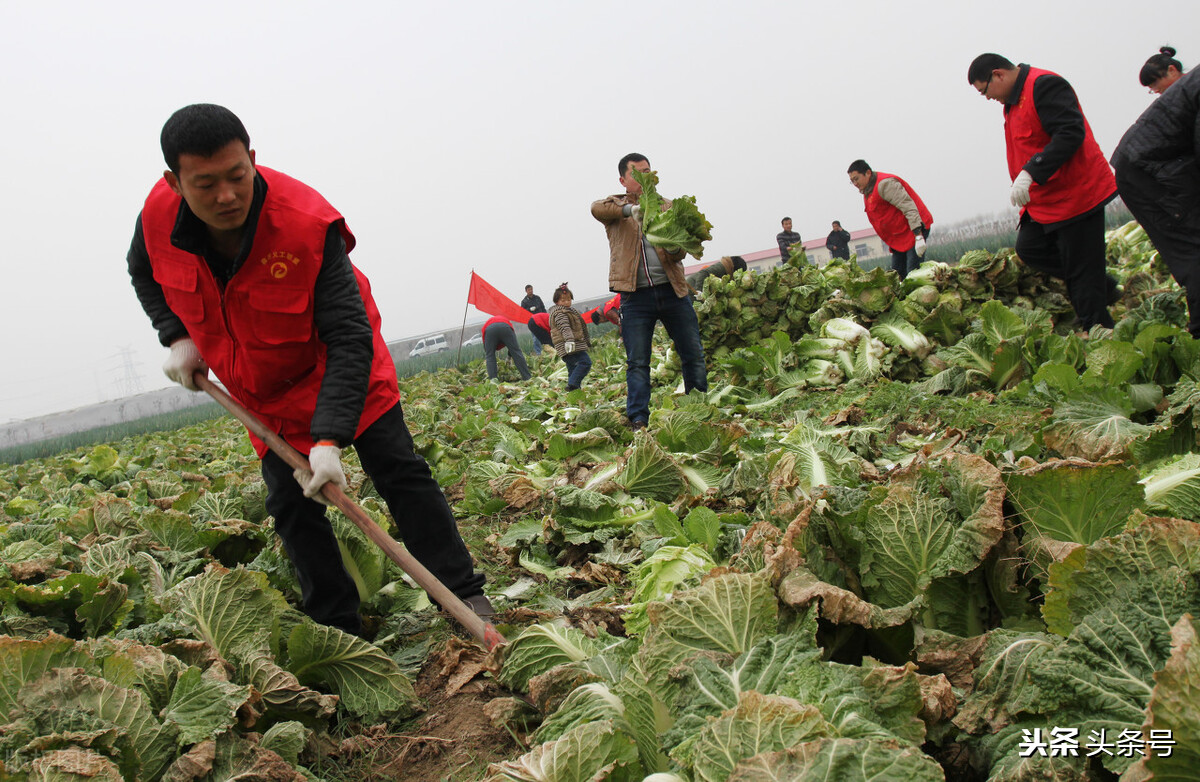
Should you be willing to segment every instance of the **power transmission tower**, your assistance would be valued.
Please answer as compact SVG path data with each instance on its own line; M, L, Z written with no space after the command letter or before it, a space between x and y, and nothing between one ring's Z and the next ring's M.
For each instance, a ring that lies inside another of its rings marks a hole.
M118 397L128 397L142 392L142 382L138 364L134 361L132 349L128 346L123 346L117 353L109 357L108 360L119 360L120 364L111 371L117 376L113 382Z

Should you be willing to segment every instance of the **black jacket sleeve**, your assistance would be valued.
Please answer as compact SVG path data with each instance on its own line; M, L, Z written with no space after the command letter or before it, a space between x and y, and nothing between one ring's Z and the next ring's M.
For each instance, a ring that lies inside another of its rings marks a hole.
M145 244L140 213L135 226L135 231L127 257L127 266L136 295L142 307L151 320L153 327L157 330L160 342L163 346L168 346L177 339L188 336L186 329L178 317L170 309L166 302L161 286L153 277L152 269Z
M1044 184L1079 149L1085 137L1085 125L1076 94L1067 81L1058 75L1043 75L1035 81L1033 92L1034 106L1042 126L1051 139L1043 149L1032 157L1023 167L1038 184Z
M365 403L373 357L373 334L355 274L336 223L330 227L327 236L322 267L318 275L314 292L314 319L318 338L326 345L326 366L310 428L314 440L331 439L344 446L352 442Z

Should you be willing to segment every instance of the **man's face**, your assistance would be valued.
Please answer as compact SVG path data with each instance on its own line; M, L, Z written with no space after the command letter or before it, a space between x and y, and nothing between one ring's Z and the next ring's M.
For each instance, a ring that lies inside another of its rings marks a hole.
M784 232L790 232L792 229L792 220L788 219L782 221L782 228Z
M253 199L255 174L253 150L248 150L240 140L234 140L209 157L187 154L180 155L178 176L167 170L164 175L171 189L182 197L196 216L214 232L229 232L241 229L246 224Z
M533 294L533 290L532 286L527 286L526 285L525 290L526 295L531 295Z
M994 69L985 80L973 82L974 87L984 98L1006 104L1010 96L1015 82L1016 71L1010 71L1003 69Z
M835 221L832 224L832 229L836 231L840 231L841 230L841 226L839 222Z
M871 171L865 173L855 172L849 172L849 179L852 185L862 194L866 194L869 187L871 176Z
M642 191L641 185L637 181L629 172L634 169L640 172L647 173L651 170L649 162L647 160L630 162L627 167L625 175L621 176L619 180L626 190L629 195L640 195Z

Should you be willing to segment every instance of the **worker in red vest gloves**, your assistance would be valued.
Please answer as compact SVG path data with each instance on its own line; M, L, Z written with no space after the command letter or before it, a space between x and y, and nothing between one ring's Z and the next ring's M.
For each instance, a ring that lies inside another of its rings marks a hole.
M296 471L251 433L267 488L266 505L297 575L304 611L315 621L360 634L359 592L338 555L338 544L319 498L326 482L346 487L341 449L353 445L364 469L390 509L406 547L445 585L485 618L494 614L447 502L423 458L416 453L401 408L395 369L380 331L380 317L367 280L347 257L356 242L343 217L317 191L279 172L257 165L243 124L228 108L200 103L177 110L162 127L161 146L168 167L143 204L127 259L133 287L169 354L163 369L169 378L195 392L194 372L212 370L233 398L308 458L312 471Z
M1015 251L1025 264L1065 281L1077 318L1077 327L1086 331L1095 325L1114 326L1107 306L1119 296L1116 281L1105 272L1104 206L1118 194L1114 176L1093 135L1072 86L1062 77L1052 72L1024 64L1018 66L996 53L978 55L968 68L968 81L983 97L1002 103L1008 167L1011 179L1010 202L1021 210Z
M864 197L864 209L873 228L892 253L892 267L902 279L919 266L926 251L926 243L933 220L928 208L908 183L896 175L873 171L864 160L860 159L850 164L848 171L850 182Z

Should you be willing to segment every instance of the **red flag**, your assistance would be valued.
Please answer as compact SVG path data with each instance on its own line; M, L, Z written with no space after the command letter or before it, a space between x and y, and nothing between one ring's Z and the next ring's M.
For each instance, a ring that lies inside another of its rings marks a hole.
M529 320L532 314L504 295L488 282L472 271L470 288L468 295L468 303L485 313L505 318L523 325Z

